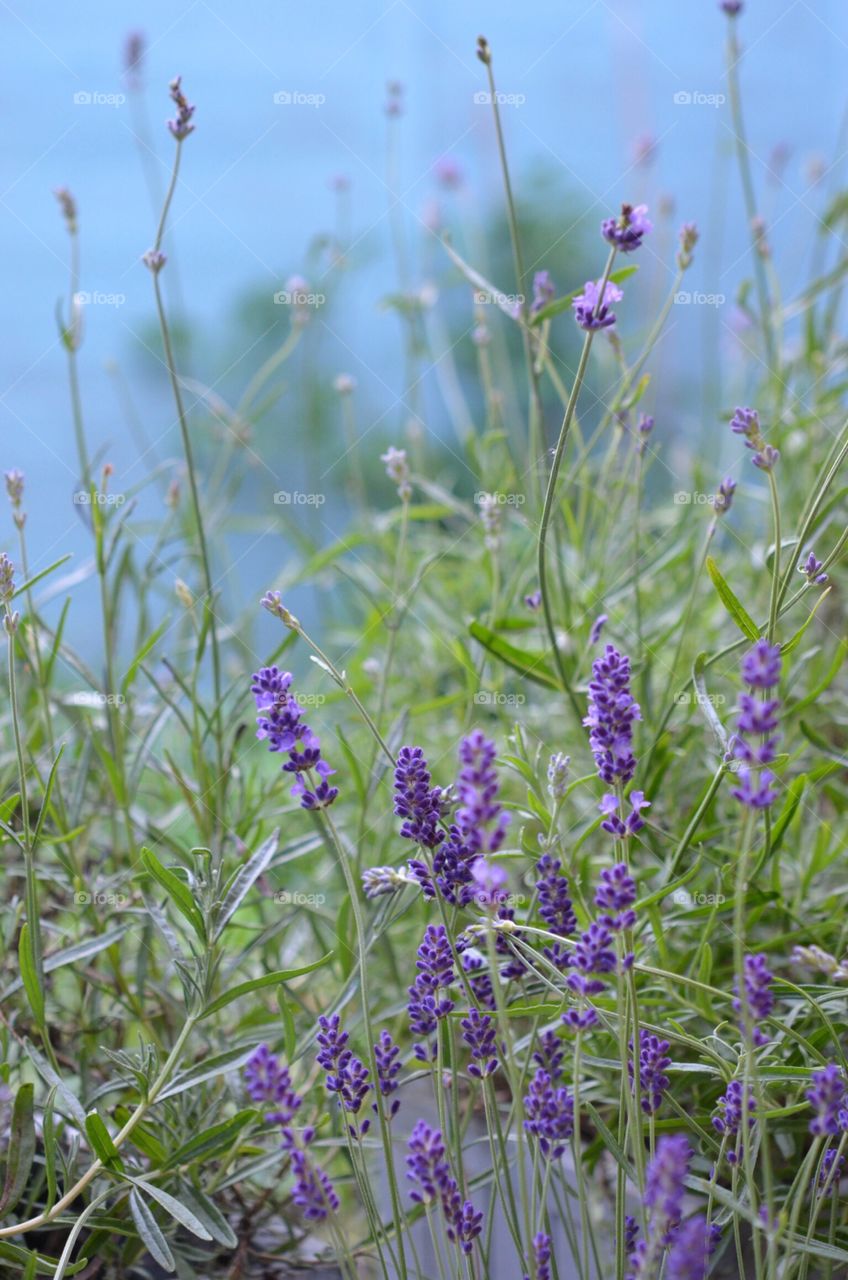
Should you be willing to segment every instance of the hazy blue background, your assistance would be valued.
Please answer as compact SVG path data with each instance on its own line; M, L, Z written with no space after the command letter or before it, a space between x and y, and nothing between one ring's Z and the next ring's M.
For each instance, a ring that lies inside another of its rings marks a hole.
M349 222L360 268L340 290L328 319L317 315L323 367L354 373L360 387L360 431L387 414L404 388L399 325L378 303L398 285L391 256L386 175L386 82L398 79L405 87L398 189L413 255L413 280L446 275L443 253L425 230L438 197L444 226L482 229L502 201L490 113L473 99L486 83L473 49L479 28L490 38L500 91L525 97L502 112L517 187L528 200L550 180L564 195L561 236L567 236L575 207L582 207L593 224L628 198L674 201L674 216L644 256L638 306L654 306L668 283L672 228L695 219L704 233L689 288L727 296L723 309L676 308L654 372L678 390L688 376L697 393L668 407L666 437L703 432L704 405L744 395L744 380L733 354L731 298L751 267L731 147L728 107L676 103L675 94L726 94L723 64L726 21L713 0L591 0L467 3L281 3L277 0L147 0L140 6L86 0L80 5L31 6L14 0L0 9L3 113L6 121L0 208L6 287L0 376L4 467L21 466L30 476L30 534L36 568L68 548L85 557L89 541L71 498L77 478L64 361L53 318L58 297L67 297L68 240L51 190L66 183L79 201L84 291L124 296L124 304L88 306L80 361L88 438L115 464L117 491L142 480L153 455L141 458L106 362L118 362L158 457L178 455L172 407L155 354L151 282L138 259L153 240L155 221L129 100L114 106L75 102L75 94L128 94L121 68L125 38L135 28L147 37L143 97L153 151L143 152L156 182L165 182L172 156L166 83L178 71L198 112L174 206L172 248L194 336L189 372L241 386L256 366L234 317L247 292L270 299L292 271L304 273L309 241L336 224L335 174L349 178ZM827 189L843 177L838 137L845 104L848 10L843 0L748 0L739 30L746 49L743 82L754 173L787 299L802 285ZM261 452L280 482L294 469L283 404L277 425L263 427ZM460 164L465 179L458 193L438 193L433 165L445 153ZM277 105L273 94L285 91L324 96L320 106ZM635 167L635 147L646 134L658 140L653 163ZM266 542L258 561L264 574L286 551ZM809 174L816 161L836 166L817 187ZM700 393L705 368L713 383L708 399ZM312 265L309 279L320 289L321 269Z

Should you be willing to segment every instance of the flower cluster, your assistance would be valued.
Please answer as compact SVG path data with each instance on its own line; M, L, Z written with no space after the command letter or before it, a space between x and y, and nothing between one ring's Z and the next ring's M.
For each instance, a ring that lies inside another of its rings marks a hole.
M639 1076L640 1104L644 1113L650 1115L657 1111L661 1103L663 1093L669 1088L670 1080L665 1072L672 1062L669 1052L669 1042L641 1028L639 1038ZM628 1062L628 1071L632 1090L636 1087L636 1071L632 1056ZM631 1054L634 1046L631 1041Z
M444 839L445 833L438 827L442 816L441 800L442 788L432 786L429 769L421 747L404 746L399 751L394 773L394 813L404 819L400 832L401 836L432 850Z
M492 1018L486 1014L481 1014L478 1009L472 1007L467 1017L461 1021L462 1037L470 1049L472 1061L468 1068L469 1074L479 1079L484 1079L498 1068L495 1028Z
M555 297L556 287L548 271L544 270L535 274L533 282L533 297L530 309L531 315L536 315Z
M648 1165L643 1203L651 1213L647 1236L636 1243L629 1255L630 1269L627 1280L652 1280L661 1273L672 1280L703 1280L706 1274L710 1255L714 1252L719 1234L717 1228L709 1225L702 1214L681 1222L685 1183L692 1157L692 1150L686 1138L681 1135L659 1137L655 1155ZM630 1231L631 1243L635 1235Z
M315 1135L314 1127L305 1127L300 1134L302 1146L298 1145L298 1138L291 1126L291 1120L302 1104L302 1098L292 1089L288 1068L284 1067L266 1045L262 1044L253 1053L245 1066L244 1077L247 1090L252 1101L275 1107L266 1116L267 1122L280 1124L283 1150L289 1154L294 1180L292 1199L309 1221L322 1221L339 1207L339 1199L328 1176L320 1166L311 1161L305 1152Z
M646 825L640 813L652 804L644 799L644 791L634 789L629 795L631 810L624 820L620 815L619 798L613 793L606 793L599 804L599 810L605 815L600 827L618 839L623 840L638 833Z
M725 1094L716 1101L720 1113L712 1118L713 1126L720 1135L735 1138L734 1148L727 1153L726 1160L732 1165L738 1162L739 1154L738 1150L744 1115L748 1113L747 1125L753 1126L756 1107L756 1099L749 1093L746 1105L745 1098L745 1089L741 1080L731 1080L728 1084Z
M600 976L616 972L617 962L612 931L605 918L594 922L581 935L569 957L569 964L572 970L567 979L568 986L574 993L583 998L602 993L606 985ZM582 1030L596 1024L597 1016L592 1008L582 1012L572 1009L563 1014L563 1022L574 1030Z
M4 473L6 492L12 507L14 523L18 529L22 529L26 521L26 516L22 509L22 504L25 481L24 473L18 469L12 469Z
M572 299L572 306L578 326L588 332L600 329L613 327L616 322L616 315L611 309L611 305L622 300L623 294L620 288L609 280L605 285L601 296L601 282L589 281L584 284L583 292Z
M741 1019L741 1030L745 1033L749 1022L751 1037L754 1045L760 1047L768 1043L769 1038L758 1024L769 1017L773 1010L775 999L771 990L772 974L768 968L766 955L761 953L757 955L746 955L744 959L744 1006L738 990L738 982L734 983L735 997L733 1001L733 1009Z
M380 1034L378 1043L374 1045L374 1051L378 1085L381 1097L388 1098L399 1089L397 1077L401 1070L400 1049L395 1043L390 1033L384 1029ZM400 1106L400 1100L394 1097L387 1112L389 1120L395 1116ZM376 1102L373 1107L376 1111Z
M758 411L748 407L737 407L730 423L731 430L736 434L744 436L746 447L754 451L752 462L762 470L770 471L779 460L779 451L765 441L762 431Z
M823 562L818 559L813 550L810 550L806 560L798 565L798 570L807 577L808 582L820 585L825 585L828 581L828 575L823 572Z
M252 689L257 709L257 738L267 741L270 752L287 754L288 758L282 769L297 776L291 790L292 797L300 797L301 807L311 810L328 807L337 798L338 790L326 781L334 772L322 757L319 739L302 718L302 709L295 697L290 694L292 675L274 666L260 669L253 677ZM317 774L321 780L315 785L311 779L311 773ZM304 774L311 783L307 788Z
M387 476L392 480L397 487L398 496L404 504L409 501L412 495L411 476L406 451L390 445L387 452L379 457L384 464Z
M547 768L547 785L548 793L554 801L561 801L565 796L567 788L570 766L570 757L558 751L550 756Z
M354 1116L358 1114L370 1089L370 1072L347 1045L349 1034L341 1029L339 1014L319 1017L319 1028L316 1038L319 1048L316 1059L327 1073L325 1083L328 1091L337 1094L340 1106ZM370 1122L366 1119L359 1125L358 1130L350 1126L351 1136L358 1137L366 1134Z
M168 128L172 135L177 141L181 142L193 132L195 127L192 121L196 106L189 104L181 88L181 77L177 76L169 85L170 97L177 109L175 119L167 121Z
M539 876L535 886L539 902L539 914L549 931L563 938L569 937L577 930L577 921L569 891L569 881L562 873L562 862L546 853L537 861L536 870ZM565 969L569 963L568 951L558 943L544 947L543 955L560 970Z
M774 774L766 766L775 760L779 740L777 715L780 705L778 698L758 698L754 692L740 694L738 706L739 713L737 732L731 743L732 753L740 763L737 786L732 790L733 796L746 806L753 808L769 808L776 798ZM781 672L780 647L761 638L742 660L741 679L754 691L763 692L778 686ZM751 744L750 737L759 740Z
M622 654L611 644L607 644L604 654L593 662L593 677L589 684L589 711L583 722L589 729L590 743L600 778L607 784L626 783L632 779L636 766L632 748L632 725L641 718L641 712L630 691L631 670L630 659Z
M457 1183L451 1174L441 1131L433 1129L420 1119L414 1127L408 1143L407 1177L414 1187L410 1194L412 1200L425 1206L435 1202L440 1204L446 1225L447 1236L466 1256L471 1253L474 1239L481 1233L482 1213L476 1211L470 1200L462 1200Z
M623 203L620 217L605 219L600 226L604 239L623 253L631 252L639 248L645 235L652 231L653 226L647 216L647 206L643 204L633 206Z
M699 233L696 224L690 222L682 225L679 234L680 247L677 256L677 266L682 271L687 270L691 265L693 258L693 252L699 238Z
M436 1030L439 1021L447 1016L454 1008L453 1000L442 994L453 983L455 976L452 952L446 929L443 925L428 925L422 942L418 949L416 967L418 971L413 985L408 988L408 1013L413 1034L429 1038ZM418 1043L414 1049L417 1059L428 1062L434 1054L429 1053L426 1045Z
M537 1138L542 1154L551 1159L558 1159L564 1152L568 1141L574 1133L573 1098L565 1086L555 1086L548 1072L539 1067L530 1083L529 1092L523 1099L525 1115L524 1128L530 1134Z
M829 1063L822 1069L812 1073L811 1086L804 1095L816 1114L809 1124L810 1132L816 1136L833 1136L848 1131L848 1091L843 1073L835 1064Z
M733 479L728 476L723 479L719 485L717 494L715 495L714 508L717 514L721 515L730 510L737 485Z

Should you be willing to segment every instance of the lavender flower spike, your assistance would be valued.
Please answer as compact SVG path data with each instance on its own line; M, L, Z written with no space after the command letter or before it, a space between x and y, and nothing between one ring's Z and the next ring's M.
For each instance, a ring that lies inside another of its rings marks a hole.
M457 784L460 806L457 813L457 826L468 848L476 854L495 853L503 843L509 818L498 801L499 782L494 763L496 752L495 744L478 729L462 740L459 751L460 762L462 766Z
M167 122L169 131L178 142L182 142L196 127L191 123L195 110L195 106L189 104L181 88L181 77L177 76L169 85L170 96L177 109L177 113L174 119Z
M670 1080L665 1071L671 1064L671 1059L668 1055L669 1043L641 1028L640 1033L639 1068L640 1104L644 1113L650 1115L657 1111L661 1103L663 1093L669 1088ZM628 1062L628 1071L632 1089L635 1087L635 1066L632 1057ZM631 1054L634 1049L631 1042Z
M806 576L808 581L819 585L823 585L827 583L829 579L827 574L822 572L823 562L818 560L814 552L810 550L807 559L798 566L798 570Z
M282 765L283 771L296 775L290 795L300 798L301 806L311 810L328 807L338 797L338 789L330 785L327 780L334 772L322 757L319 739L302 719L302 709L298 701L289 692L292 680L291 673L281 671L275 666L261 669L252 676L252 688L257 710L257 738L267 741L270 752L287 754L288 760ZM319 776L317 784L313 781L312 774ZM304 774L311 784L307 788Z
M647 206L643 204L633 206L623 203L620 218L610 218L603 221L601 227L603 237L608 243L617 247L620 252L627 253L640 248L644 236L652 231L653 225L647 217Z
M557 1159L564 1153L567 1143L574 1133L573 1100L565 1086L553 1087L549 1073L540 1068L535 1074L530 1084L530 1091L524 1099L525 1118L524 1129L539 1140L539 1146L543 1155L551 1159Z
M311 1221L324 1221L330 1212L338 1211L340 1202L330 1180L320 1166L310 1164L305 1153L295 1147L291 1156L295 1182L292 1195L294 1203L303 1211L304 1217Z
M612 304L622 300L623 294L620 288L608 280L601 299L600 282L588 281L584 286L584 291L572 300L572 307L578 326L587 331L613 327L616 322L616 315L610 308Z
M404 819L399 833L404 837L432 850L444 839L445 833L438 828L441 817L441 788L431 786L430 772L421 747L402 746L398 754L394 775L394 813Z
M589 710L583 722L589 729L590 743L601 779L609 785L629 782L635 773L636 763L632 750L632 727L634 722L641 719L641 712L630 691L631 666L629 658L623 655L612 645L607 644L604 655L593 663L593 678L589 684Z
M738 991L738 982L734 987L737 993L733 1003L734 1010L740 1017L742 1031L746 1030L747 1024L751 1023L751 1035L754 1045L760 1047L768 1043L769 1038L757 1024L770 1016L774 1008L775 998L771 990L772 975L767 966L767 958L765 954L744 956L744 1007Z
M829 1063L823 1069L813 1072L811 1079L812 1083L805 1095L807 1100L816 1113L809 1126L811 1134L818 1136L834 1136L848 1129L848 1102L845 1078L839 1068L834 1063Z

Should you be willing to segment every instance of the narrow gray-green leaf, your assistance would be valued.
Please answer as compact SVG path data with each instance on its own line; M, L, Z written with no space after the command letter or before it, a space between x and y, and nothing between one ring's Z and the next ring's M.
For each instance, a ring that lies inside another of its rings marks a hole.
M129 1202L131 1214L140 1238L153 1258L164 1270L172 1273L175 1269L175 1263L165 1238L151 1210L138 1190L134 1187L130 1190Z

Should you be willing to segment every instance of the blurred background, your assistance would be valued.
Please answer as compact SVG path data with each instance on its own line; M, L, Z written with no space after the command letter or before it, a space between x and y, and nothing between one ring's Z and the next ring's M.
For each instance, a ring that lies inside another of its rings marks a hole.
M90 451L116 469L109 488L137 498L140 540L154 537L171 482L182 475L178 435L143 254L151 245L173 158L167 82L180 73L197 128L186 143L166 241L165 283L202 469L217 478L217 499L232 514L235 544L221 589L242 605L263 589L292 552L298 521L314 545L327 545L348 527L356 466L389 505L393 492L378 461L388 442L410 446L419 465L456 492L476 489L460 438L478 423L473 296L439 239L447 231L458 251L508 294L515 290L494 126L474 42L482 29L492 48L505 137L531 270L549 269L561 293L600 273L605 254L596 226L625 200L648 202L656 228L619 312L622 339L635 350L672 282L678 226L695 220L702 236L686 286L693 300L675 306L653 362L648 407L666 452L720 457L720 412L744 396L752 364L738 292L753 268L733 149L725 72L726 20L714 1L538 0L527 12L504 0L481 5L247 3L149 0L136 11L97 0L40 10L14 0L2 7L2 96L7 125L0 207L7 279L2 371L3 465L28 473L29 536L34 572L69 550L80 577L91 552L85 511L72 501L78 484L67 370L55 309L69 305L70 242L53 191L66 185L79 209L82 403ZM846 147L844 84L848 13L842 0L748 0L738 28L744 52L742 80L754 183L785 302L836 257L820 234L843 179ZM239 418L231 413L258 368L287 340L293 325L300 330L272 397ZM569 315L552 329L566 380L577 344ZM272 494L299 487L324 499L282 512ZM280 299L293 279L312 300L299 317ZM519 371L505 413L525 413ZM506 331L511 322L490 306L485 323ZM84 637L85 619L72 610L71 635ZM338 393L340 373L356 391Z

